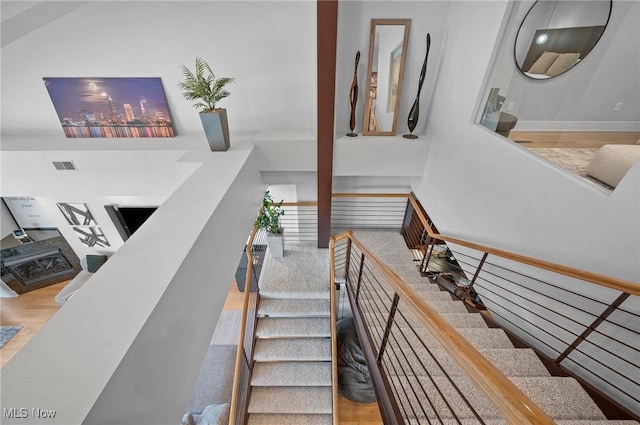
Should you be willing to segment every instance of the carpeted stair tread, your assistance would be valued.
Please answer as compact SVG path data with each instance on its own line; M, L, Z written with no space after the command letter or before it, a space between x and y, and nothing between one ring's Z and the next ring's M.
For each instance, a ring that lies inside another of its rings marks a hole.
M631 420L555 420L556 425L638 425L638 422ZM459 424L455 419L445 419L441 422L436 420L430 423L436 423L440 425L478 425L481 423L476 419L462 419ZM485 425L507 425L507 421L500 419L484 420ZM429 424L426 419L420 420L413 419L407 422L410 425L424 425Z
M332 414L332 391L331 387L253 387L251 392L248 413L297 413Z
M418 278L404 281L408 286L415 290L430 291L438 291L443 292L438 284L432 283L426 278L418 277Z
M488 328L488 326L480 313L441 313L440 315L451 325L456 328Z
M258 311L258 316L269 317L330 317L330 299L261 299Z
M331 361L331 342L330 338L286 338L278 339L274 338L272 339L258 339L255 346L254 359L257 362L284 361Z
M318 317L296 318L263 317L258 319L256 334L258 338L287 337L329 337L331 333L330 322L330 318Z
M494 328L460 328L456 331L477 349L514 349L513 345L503 330ZM390 340L404 349L409 349L410 345L414 347L421 345L414 333L407 328L392 328L392 337ZM442 348L435 338L429 331L424 328L416 328L415 331L427 347L434 349ZM373 327L371 333L377 341L384 333L382 328ZM404 334L406 339L400 335Z
M253 372L251 382L251 386L331 386L331 362L274 362L256 363Z
M255 413L249 415L248 425L332 425L332 421L333 419L331 414L269 414Z
M445 372L451 376L462 376L466 374L463 370L445 349L430 347L429 351L415 340L415 335L412 340L407 334L408 339L412 342L412 349L403 347L402 350L395 349L389 346L386 352L392 365L389 369L389 373L395 376L404 374L408 375L425 376L429 373L433 376L444 376ZM532 349L513 349L483 349L479 350L484 357L506 376L513 377L529 377L533 376L550 377L549 373Z
M263 269L260 279L260 294L262 298L296 298L329 299L329 265L328 250L318 250L316 242L286 242L285 247L285 256L281 258L273 258L269 253L265 258Z
M593 401L573 378L551 377L529 377L525 378L510 378L526 395L553 419L593 419L600 420L605 418ZM455 376L451 378L473 407L483 419L501 419L500 415L469 379L462 376ZM465 419L473 419L473 414L446 377L433 377L433 380L444 395L458 417ZM453 418L453 414L447 408L428 377L392 377L393 383L407 386L409 381L415 386L418 380L429 396L440 415L445 418ZM416 395L409 391L405 392L401 391L401 401L406 407L411 419L430 417L435 417L433 410L425 403L424 412L410 409L408 403L417 406ZM425 395L419 391L417 395L420 400L424 400Z
M602 420L607 419L595 403L582 387L575 379L568 377L512 377L509 379L535 403L554 419L598 419Z
M556 425L636 425L640 424L639 422L632 420L556 420Z
M422 299L426 301L455 301L451 296L450 292L418 289L413 291ZM375 300L379 299L377 295L368 293L361 293L359 297L360 298L367 300L371 299ZM383 299L387 299L387 295L382 295ZM390 297L392 297L394 293L390 293Z

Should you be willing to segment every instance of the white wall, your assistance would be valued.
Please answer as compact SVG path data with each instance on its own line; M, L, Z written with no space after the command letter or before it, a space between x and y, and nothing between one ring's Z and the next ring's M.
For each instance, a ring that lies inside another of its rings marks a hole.
M217 75L236 78L236 83L230 86L231 95L218 105L227 108L231 132L276 129L313 129L315 124L315 12L315 2L263 1L150 1L128 2L93 1L35 29L2 48L2 135L42 134L62 136L62 130L42 79L46 77L161 77L172 117L179 134L202 132L198 115L189 102L183 99L177 84L181 79L180 65L184 64L192 68L196 55L207 60Z
M239 259L238 255L245 243L266 185L262 184L252 148L246 147L222 153L213 153L202 158L202 165L167 200L156 212L58 313L29 342L2 370L3 406L22 406L58 410L55 419L46 419L52 424L109 423L152 424L177 422L184 412ZM24 419L5 419L4 423L21 423ZM55 367L51 368L51 359L55 359Z
M500 93L506 97L503 110L512 101L515 105L511 112L519 118L515 130L581 130L640 131L640 34L640 27L636 24L640 18L640 3L628 1L614 1L609 23L600 40L588 56L568 72L552 79L533 80L522 75L515 65L513 57L513 45L519 25L529 9L530 2L516 2L513 21L507 30L501 50L502 54L495 68L495 78L490 87L501 87ZM619 112L612 111L618 102L624 103Z

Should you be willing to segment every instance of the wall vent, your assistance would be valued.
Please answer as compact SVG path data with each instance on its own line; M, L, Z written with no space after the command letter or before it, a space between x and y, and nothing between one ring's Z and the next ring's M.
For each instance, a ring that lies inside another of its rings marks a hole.
M54 161L53 164L57 171L58 170L77 170L74 163L70 161Z

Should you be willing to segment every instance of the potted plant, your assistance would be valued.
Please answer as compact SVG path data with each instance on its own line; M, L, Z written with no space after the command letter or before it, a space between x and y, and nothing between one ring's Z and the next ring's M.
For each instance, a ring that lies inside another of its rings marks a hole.
M262 204L262 208L259 215L254 223L258 228L266 230L267 234L267 244L271 253L272 257L278 258L283 256L284 252L284 240L283 236L284 230L280 223L280 217L285 214L282 206L283 200L275 204L268 190L264 195Z
M193 106L198 110L208 142L212 151L225 151L229 149L229 134L226 108L216 108L216 103L231 94L224 87L228 84L236 81L232 78L216 78L210 66L202 59L196 56L195 65L195 72L191 72L184 64L181 68L185 79L177 85L183 90L183 97L188 100L197 102Z

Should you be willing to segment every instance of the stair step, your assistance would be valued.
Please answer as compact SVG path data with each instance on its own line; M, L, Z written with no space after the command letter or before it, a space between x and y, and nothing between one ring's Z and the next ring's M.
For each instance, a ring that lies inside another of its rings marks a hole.
M513 349L514 347L504 331L496 328L461 328L456 331L477 349ZM410 344L413 348L420 347L424 348L413 332L406 328L392 328L391 335L389 341L389 345L399 345L404 349L409 349ZM419 335L425 345L431 349L442 348L435 338L429 331L424 328L414 328L415 332ZM381 339L384 334L384 329L380 327L373 327L372 335L376 341ZM406 335L403 338L402 334Z
M441 313L440 315L451 325L456 328L487 328L488 326L480 313Z
M453 299L448 291L438 291L419 289L412 288L417 295L421 298L426 301L458 301ZM379 294L366 293L364 292L360 294L359 299L366 300L377 300L381 297L386 300L388 294L391 299L393 296L393 291L386 294L377 295Z
M331 342L330 338L288 338L274 339L257 339L254 354L254 361L259 362L290 361L331 361Z
M266 363L256 363L253 371L251 383L252 386L332 386L331 376L332 370L330 362L268 362Z
M306 318L290 318L268 317L263 317L258 319L256 334L258 338L287 337L328 337L331 335L330 318L320 318L316 317Z
M555 420L556 425L638 425L638 422L631 420ZM436 423L443 425L478 425L479 423L477 419L463 419L459 422L454 419L445 419L441 421L433 421ZM485 425L507 425L507 421L500 419L494 419L490 420L484 420ZM412 419L408 421L408 425L423 425L427 423L426 420L418 420Z
M332 425L332 415L328 414L266 414L257 413L249 415L248 425Z
M330 317L330 299L261 299L258 311L258 315L264 317Z
M526 378L510 378L527 396L553 419L576 419L601 420L606 418L588 395L573 378L552 377L530 377ZM460 376L456 376L451 378L480 416L484 419L500 419L500 415L495 409L482 395L468 378ZM473 419L474 415L448 380L444 377L432 377L434 381L458 417L464 419ZM406 407L409 403L415 408L406 410L412 419L429 418L435 417L434 410L423 401L424 411L417 408L418 404L415 393L408 392L401 392L401 401ZM450 420L453 416L435 389L429 378L419 376L418 380L429 396L439 415ZM409 385L407 377L392 377L394 385ZM421 401L425 398L424 393L416 392ZM416 378L411 378L410 381L416 389Z
M279 413L332 414L332 391L331 387L252 387L248 411L250 414L255 413Z
M420 277L415 279L411 279L411 281L405 281L409 287L415 290L430 291L436 291L443 292L439 285L429 282L428 278Z
M467 309L462 301L454 300L450 300L446 301L425 301L432 309L439 313L468 313ZM363 311L373 311L377 312L383 310L382 306L388 307L386 309L387 311L390 306L392 301L382 294L381 297L377 297L373 296L361 304ZM409 309L404 301L400 301L399 305L399 309L406 312L411 311Z
M423 346L414 341L413 350L406 348L393 351L388 349L387 353L391 362L395 367L388 368L391 375L427 376L427 374L434 376L444 376L445 372L451 376L460 376L467 375L446 350L430 348L431 353ZM533 350L527 349L512 349L482 349L478 351L507 377L531 377L535 376L546 377L551 376Z
M528 397L554 419L574 420L579 419L604 420L606 418L599 408L578 382L574 379L569 377L553 377L549 378L541 377L515 377L510 379L513 383L525 393Z

